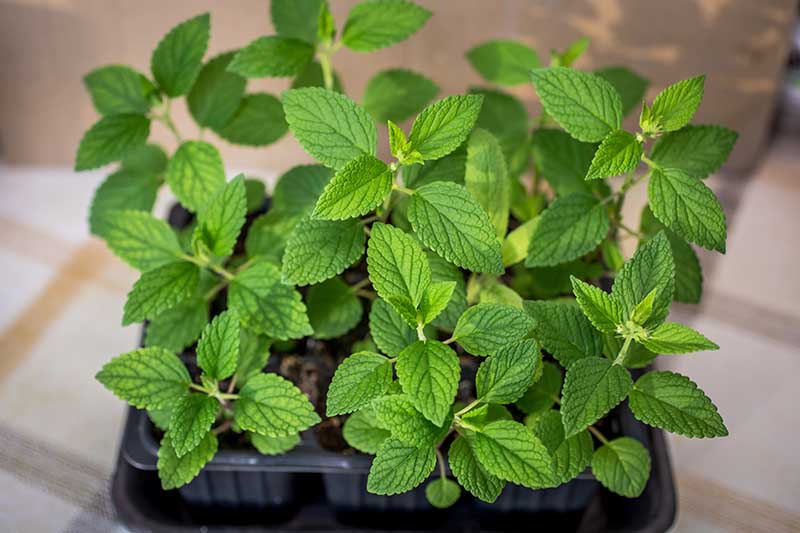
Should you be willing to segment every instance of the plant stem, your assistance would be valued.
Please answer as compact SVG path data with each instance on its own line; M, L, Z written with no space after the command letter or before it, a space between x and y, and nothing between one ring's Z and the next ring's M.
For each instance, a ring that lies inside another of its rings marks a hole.
M351 286L351 290L355 292L357 292L363 288L370 284L370 279L367 277L358 282Z
M482 403L482 401L478 399L476 399L459 411L453 416L457 417L461 417L468 412Z
M622 347L619 352L613 363L614 364L622 365L627 354L629 348L632 341L632 337L626 337Z
M234 374L228 386L226 391L229 395L231 392L232 394L235 389L236 381L237 383L238 374Z
M600 442L604 444L608 444L608 439L597 429L593 426L589 426L588 429Z
M183 140L172 119L170 110L171 106L171 99L167 98L165 106L163 115L154 115L154 117L162 122L173 134L177 140L178 144L182 144Z
M190 383L189 386L190 389L196 390L203 393L208 394L209 392L207 389L201 386L194 383Z
M643 155L642 154L641 161L642 161L648 165L651 169L659 168L659 165L647 157Z
M214 428L213 432L215 435L219 435L223 433L229 429L232 425L232 420L228 419L218 426L219 427Z
M424 326L422 323L418 323L416 330L417 332L418 339L421 341L426 341L427 339L424 333Z
M334 81L332 64L331 59L333 48L327 45L324 49L320 50L318 56L323 76L323 80L325 89L330 90L334 90Z
M415 191L406 187L399 185L395 183L395 184L392 185L392 189L404 193L408 195L414 195Z
M445 480L446 476L445 463L444 457L442 453L438 447L435 450L439 466L440 478Z
M206 301L211 301L216 295L218 293L224 288L228 285L228 281L224 280L216 285L211 289L203 296Z
M641 240L644 240L645 236L639 232L627 226L621 222L617 222L616 226Z
M370 300L374 300L377 299L377 295L374 291L364 290L360 290L356 291L356 295Z

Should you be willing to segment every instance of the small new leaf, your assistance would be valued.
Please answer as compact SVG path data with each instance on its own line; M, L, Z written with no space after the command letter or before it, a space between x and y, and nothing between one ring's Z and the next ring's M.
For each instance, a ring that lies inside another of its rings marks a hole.
M651 134L664 131L668 132L678 130L689 123L698 108L703 96L705 76L703 75L678 82L668 87L658 94L651 106L644 111L640 120L640 126L645 133Z
M720 347L698 332L688 327L681 324L669 322L664 322L657 327L652 331L648 335L642 342L648 349L656 353L665 354L680 354L708 350L716 350Z
M204 329L197 347L197 364L208 377L218 380L222 380L228 378L236 371L240 352L240 327L238 317L232 311L226 311L215 317L211 323Z
M235 179L219 188L213 196L198 213L196 234L216 257L225 257L232 254L245 220L247 212L247 200L244 175L240 174Z
M618 324L622 323L622 310L615 298L598 287L588 284L573 276L570 276L574 294L580 306L584 313L598 330L602 332L614 332Z

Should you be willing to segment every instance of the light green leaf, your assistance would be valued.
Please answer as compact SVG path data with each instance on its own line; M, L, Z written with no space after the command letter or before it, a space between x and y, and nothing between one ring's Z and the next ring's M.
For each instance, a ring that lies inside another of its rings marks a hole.
M264 36L253 41L237 52L227 69L246 78L281 77L289 77L299 75L313 59L315 50L313 45L298 39L278 36Z
M439 88L433 81L422 75L406 69L390 69L378 73L370 79L364 91L363 106L373 117L375 121L380 122L392 121L400 122L420 112L439 93Z
M165 171L168 160L167 154L162 147L156 144L149 143L130 150L123 157L121 161L122 170L130 173L151 175L155 176L160 175Z
M540 351L536 341L529 339L508 344L498 350L481 364L476 375L475 382L478 399L490 403L503 404L512 403L520 399L531 385L538 366L542 364Z
M180 146L168 163L166 174L167 183L182 205L191 211L196 212L202 209L225 183L225 172L221 157L217 149L210 144L202 141L187 141Z
M396 363L396 370L401 386L415 407L429 420L437 425L441 425L450 411L456 394L460 377L460 367L458 357L452 349L439 341L427 340L413 343L401 352Z
M160 346L172 352L180 352L185 348L191 345L200 336L201 332L208 321L208 304L203 300L192 298L162 313L150 320L145 330L145 347Z
M303 219L294 229L286 246L282 269L284 279L289 283L296 285L306 285L320 282L338 275L355 262L363 255L366 238L362 223L357 219L336 221L309 219Z
M382 204L387 195L392 191L393 174L387 165L370 154L363 154L348 163L336 173L328 184L318 200L312 216L319 219L334 220L340 220L357 217L366 214Z
M431 505L436 508L441 509L449 508L457 502L461 494L461 489L458 484L446 478L440 478L430 481L425 489L426 498Z
M160 41L151 58L151 70L160 89L170 97L176 97L187 93L193 85L202 65L202 59L206 51L210 35L210 14L205 13L184 22L172 28L166 36Z
M527 256L530 242L539 220L538 216L529 220L512 231L508 234L502 244L501 253L504 266L508 267L524 260Z
M648 335L642 342L648 349L656 353L667 354L678 354L709 350L716 350L720 347L695 330L681 324L669 322L664 322L657 327L652 331Z
M403 0L365 0L355 5L348 14L342 33L341 41L344 45L353 50L363 52L370 51L390 46L406 39L420 29L432 15L430 11L411 2Z
M688 437L699 438L720 437L728 435L728 431L714 404L696 384L687 377L668 371L653 371L644 375L637 380L630 394L629 405L635 417L646 424Z
M588 284L573 276L570 276L576 300L587 317L597 329L603 332L615 332L616 326L622 323L622 311L619 302L616 301L613 296L607 293L598 287Z
M247 211L247 202L244 175L240 174L230 182L219 188L198 213L196 234L216 257L225 257L233 253L240 232L244 224Z
M603 345L601 336L578 306L566 303L545 301L524 301L524 309L534 321L532 336L566 368L579 359L599 356Z
M488 424L471 439L472 448L480 464L491 474L501 479L530 488L545 488L553 485L553 462L547 449L531 430L518 422L503 420Z
M296 216L300 218L311 213L318 198L333 175L333 171L321 165L301 165L292 168L279 177L272 194L272 205L271 209Z
M419 244L410 236L401 230L382 223L376 223L372 226L367 255L369 277L378 295L385 299L391 296L407 296L415 308L421 302L425 290L431 282L431 271L426 257Z
M236 373L237 382L239 389L243 386L253 377L260 374L266 366L270 355L270 346L272 341L266 337L251 331L244 328L240 328L239 357L237 362Z
M364 154L375 155L377 136L376 128L370 116L365 110L343 95L320 88L303 88L286 91L282 97L286 119L293 134L308 153L324 164L335 169L341 168L353 159Z
M434 319L432 324L438 328L448 331L452 331L461 315L467 309L466 292L466 285L463 274L459 268L441 258L433 252L427 250L426 253L432 273L432 282L452 281L456 283L448 304L441 314Z
M523 310L523 300L521 296L511 288L505 285L499 280L493 279L486 281L481 288L479 293L478 302L482 304L503 304L512 306Z
M109 176L96 190L91 205L89 219L91 233L105 238L106 229L104 221L113 216L113 212L121 210L134 210L148 213L152 210L161 181L157 176L150 174L141 174L126 170L119 170Z
M280 272L277 267L267 262L260 261L237 275L231 282L228 294L228 305L235 310L245 326L255 331L276 339L283 340L302 337L313 333L300 294L291 287L282 283Z
M601 140L609 133L619 128L622 116L622 104L619 95L611 84L599 76L565 67L553 67L534 70L532 74L537 93L547 113L551 116L573 137L583 142L596 142Z
M473 128L478 117L483 99L482 95L455 95L446 97L427 107L416 117L409 136L409 149L418 151L424 160L433 160L438 159L454 151L467 137Z
M116 211L103 218L103 223L105 227L105 239L110 249L119 257L134 268L145 272L176 261L183 254L177 236L167 223L154 217L149 212L127 211Z
M570 43L562 54L556 53L555 51L551 51L551 61L561 66L570 66L581 57L588 48L591 42L591 40L587 37L582 37Z
M241 429L271 437L285 437L306 430L321 421L313 406L303 393L289 381L275 374L265 374L252 377L239 392L239 399L235 402L234 419Z
M272 0L270 8L271 20L276 31L280 36L299 39L312 44L316 43L317 39L318 21L322 7L326 3L325 0L306 0L298 2L297 0Z
M675 131L688 124L694 115L703 97L705 76L701 75L696 77L681 81L671 85L658 94L651 107L643 109L640 125L645 133L650 134L665 131Z
M417 189L411 199L408 210L408 218L415 232L422 242L443 258L452 263L475 272L499 273L503 271L499 240L488 216L479 203L462 187L454 183L440 182L432 182Z
M215 317L212 321L204 330L197 347L197 364L208 377L218 380L223 380L233 375L237 368L240 349L240 328L238 317L232 311L225 311Z
M162 440L158 453L157 469L163 490L167 490L177 488L189 483L214 456L218 448L218 441L213 432L207 432L197 446L180 458L176 454L168 432Z
M393 156L399 160L405 157L405 153L407 146L407 140L405 134L402 129L389 119L387 122L390 150Z
M608 232L610 223L606 206L590 195L579 193L575 193L556 198L542 214L531 238L529 253L525 263L527 267L552 266L576 259L594 250L605 237Z
M386 299L409 326L416 328L419 321L418 313L416 308L411 301L408 296L400 295L389 295Z
M176 457L180 458L190 452L197 447L208 433L220 409L220 404L217 399L204 394L191 393L183 396L174 407L169 424L169 441L173 448Z
M406 492L422 484L434 469L436 462L435 450L432 446L419 448L394 438L389 438L384 441L378 449L370 470L367 483L367 492L380 495L391 495Z
M621 97L623 116L627 115L632 109L641 103L644 97L646 90L649 85L649 81L641 77L632 71L624 67L616 67L612 66L597 70L593 73L603 78L613 86Z
M467 438L459 435L450 446L448 454L448 461L453 474L461 485L474 496L485 502L493 503L502 492L505 482L488 472L479 462Z
M129 113L145 115L151 107L150 98L156 90L152 83L143 75L130 67L119 65L111 65L94 69L82 79L89 92L96 110L103 115L112 115Z
M541 63L536 51L521 43L510 40L493 40L481 44L468 51L466 55L469 61L482 77L488 81L502 85L511 86L526 83L530 80L530 71L542 67Z
M459 319L452 336L469 354L482 356L494 354L502 347L512 342L517 341L526 336L533 326L533 321L525 312L509 305L491 304L479 304L467 309Z
M142 115L132 114L119 114L103 117L97 122L84 134L79 146L74 167L76 171L91 170L112 162L119 160L129 152L145 144L150 133L150 120Z
M586 182L585 179L598 145L578 141L562 130L540 128L533 133L532 141L534 162L540 173L547 181L555 191L558 196L565 196L572 193L591 193L591 184Z
M738 137L737 133L722 126L708 125L688 125L678 130L659 137L652 149L650 158L663 168L676 168L682 170L692 177L703 179L718 170L727 159Z
M314 337L320 339L326 339L339 337L350 331L360 322L363 312L361 303L352 288L339 278L333 278L309 288L306 301L308 309L308 315L310 323L314 331Z
M537 415L545 411L549 410L560 396L561 391L562 379L561 372L555 364L548 362L544 362L542 366L542 374L538 381L535 382L515 404L520 410L529 415Z
M415 164L411 166L407 166L403 168L403 181L405 185L410 188L417 188L432 182L439 181L446 181L463 184L466 165L466 151L462 146L446 156L435 161L429 161L424 164Z
M610 133L604 138L595 155L586 176L587 180L621 175L634 170L638 165L643 154L642 144L631 134L623 130L617 130Z
M369 319L370 334L380 350L392 357L397 357L402 350L417 340L416 332L410 327L392 306L383 300L380 299L373 301Z
M226 69L236 53L229 52L217 56L206 63L200 71L195 82L186 98L189 109L195 121L202 127L221 128L232 117L239 107L245 91L246 79Z
M609 442L596 450L592 460L592 470L594 475L606 488L620 495L632 498L640 496L646 485L650 475L651 460L647 449L638 441L629 437L620 437Z
M505 161L500 145L491 133L477 128L470 136L467 147L467 158L466 171L464 179L466 189L479 203L487 213L495 228L497 236L501 238L505 236L508 224L510 206L511 184L507 173Z
M631 316L631 321L639 325L646 323L646 322L652 314L653 306L657 295L658 289L653 289L642 301L637 304Z
M626 398L633 384L628 370L619 365L613 364L605 358L589 357L576 361L568 367L564 384L561 411L566 436L570 437L585 429L604 416L613 408Z
M594 448L592 437L586 429L566 439L565 437L561 414L555 410L549 410L535 417L526 417L526 423L547 448L553 457L555 478L557 483L565 483L577 477L591 464Z
M151 347L138 349L118 356L109 361L95 377L103 385L121 399L138 408L159 409L174 403L187 393L191 378L185 366L176 355L162 348Z
M446 417L444 422L440 425L436 425L429 421L420 411L416 409L406 394L388 394L373 403L379 425L391 433L392 437L419 447L436 446L444 437L450 428L452 416Z
M392 381L392 364L389 359L379 354L365 351L352 354L339 365L330 384L327 395L327 417L354 412L369 404L372 400L384 394Z
M457 284L455 281L442 281L431 283L426 290L420 303L417 315L417 323L424 326L430 323L438 317L448 306L452 297Z
M648 184L648 197L653 214L665 225L677 234L705 248L725 253L727 232L725 214L721 205L711 189L698 179L687 174L681 169L655 169Z
M294 434L284 437L269 437L255 433L248 433L251 442L258 452L264 455L270 456L281 455L293 449L300 443L301 439L299 434Z
M353 414L345 421L342 432L343 437L348 445L363 453L374 455L378 450L381 444L391 436L390 432L382 427L377 420L375 411L372 407L367 407Z
M224 139L234 144L250 146L265 146L277 141L287 132L288 128L281 101L271 94L265 93L252 93L244 96L238 108L232 117L222 126L214 129L215 133Z
M153 318L189 298L196 290L199 280L199 270L197 266L189 262L179 261L145 272L134 285L133 289L129 293L124 307L123 326Z

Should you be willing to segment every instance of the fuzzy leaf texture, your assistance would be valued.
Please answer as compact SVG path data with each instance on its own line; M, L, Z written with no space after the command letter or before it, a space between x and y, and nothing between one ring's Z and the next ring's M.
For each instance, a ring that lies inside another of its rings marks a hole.
M472 130L478 117L483 99L482 95L455 95L446 97L425 108L416 118L409 135L409 151L418 151L424 160L433 160L438 159L452 152L462 144Z
M131 151L144 145L149 135L150 129L150 119L137 114L120 114L103 117L90 128L82 138L78 150L74 169L78 171L89 170L97 168L120 159Z
M167 183L182 205L192 212L196 212L202 209L206 204L225 184L225 173L222 159L217 149L210 144L202 141L187 141L180 146L168 163L165 179Z
M222 380L228 378L236 372L240 349L240 327L238 319L234 312L226 311L215 317L209 325L204 329L197 347L197 363L207 376L217 380Z
M510 40L493 40L481 44L468 51L466 55L470 63L481 76L488 81L502 85L511 86L526 83L530 80L530 71L541 67L541 63L536 51L518 42Z
M448 462L451 470L461 486L477 498L488 503L493 503L502 492L505 482L487 471L478 460L467 438L459 436L452 443L448 452Z
M338 275L355 262L363 255L366 238L362 222L356 219L336 221L309 219L303 219L294 229L287 243L283 259L282 271L285 281L295 285L306 285L320 282Z
M430 446L420 448L393 438L389 438L384 441L378 449L370 470L367 482L367 491L373 494L384 495L400 494L421 485L435 468L436 460L434 448Z
M467 147L467 155L466 172L464 178L466 189L479 203L487 213L495 228L497 236L501 238L505 236L508 224L511 197L511 186L502 149L496 138L486 130L477 129L470 136Z
M85 85L91 96L95 109L102 115L111 115L131 113L145 115L151 108L150 97L155 91L153 84L143 75L130 67L118 65L110 65L95 69L86 75L83 79Z
M420 112L439 93L439 87L433 81L418 73L404 69L390 69L378 73L369 80L365 89L363 99L363 106L377 122L384 122L388 121L401 122Z
M332 220L340 220L357 217L366 214L382 204L387 195L391 192L393 177L392 172L386 164L369 154L364 154L348 163L336 173L328 184L318 200L312 216L319 219Z
M627 369L619 365L613 364L605 358L589 357L577 361L568 367L564 384L561 411L566 436L569 437L583 430L604 416L627 397L632 385L631 377Z
M518 422L503 420L488 424L472 438L473 449L480 464L491 474L501 479L530 488L545 488L553 485L553 461L547 449L531 430Z
M392 363L385 357L376 353L364 351L352 354L343 361L337 368L329 387L327 395L327 416L350 413L364 407L374 399L382 396L392 382Z
M277 36L264 36L253 41L237 52L227 69L246 78L281 77L291 77L301 74L314 57L314 46L299 39Z
M430 11L411 2L403 0L366 0L355 5L348 14L342 33L342 43L349 48L356 51L365 52L387 47L402 41L406 39L419 30L426 22L431 15Z
M169 442L173 448L176 457L181 458L197 447L208 433L220 409L220 404L217 399L204 394L191 393L183 396L174 407L169 424Z
M140 348L140 349L120 355L108 362L95 377L103 385L121 399L138 408L158 409L174 403L187 393L191 378L184 365L176 355L162 348L156 347Z
M617 325L622 323L622 311L620 306L613 296L607 293L598 287L588 284L573 276L570 276L574 294L578 303L586 316L599 331L606 332L614 332Z
M376 291L381 298L387 299L391 296L405 296L416 307L421 301L425 290L431 282L431 271L426 257L417 241L399 229L382 223L376 223L372 225L367 254L367 261L369 276Z
M176 97L187 93L193 85L202 65L202 59L205 54L210 36L210 14L205 13L184 22L172 28L166 36L161 40L152 54L150 67L154 77L160 89L170 97Z
M441 425L450 410L456 394L460 377L460 367L458 357L452 349L439 341L430 340L426 341L418 341L404 349L399 355L396 365L397 374L403 389L415 407L429 420L437 425Z
M578 360L588 357L595 357L601 354L602 339L599 333L580 309L576 306L565 303L548 301L525 301L523 305L525 310L534 322L532 335L542 343L543 348L549 352L566 368Z
M234 419L240 428L270 437L285 437L307 429L318 423L320 419L307 397L289 381L275 374L259 374L249 380L239 393L239 399L235 402Z
M226 257L232 253L241 230L244 225L247 212L247 202L244 175L240 174L235 179L221 187L198 214L197 234L213 254L218 257Z
M115 254L131 266L143 272L155 269L163 265L175 262L183 253L177 236L165 221L157 219L150 214L140 211L115 211L104 218L106 243Z
M621 175L634 170L638 165L643 154L642 144L631 134L623 130L617 130L608 134L603 140L595 154L586 176L587 180Z
M688 124L694 115L703 97L705 76L703 75L678 82L668 87L658 94L651 106L643 108L640 124L645 133L660 132L664 131L668 132L678 130Z
M436 445L446 434L450 428L452 417L446 417L444 423L437 425L428 420L420 411L416 409L407 395L395 394L389 394L377 400L373 405L377 415L377 420L382 427L390 431L392 437L419 447Z
M310 288L307 294L306 302L309 320L314 332L314 337L318 339L326 339L339 337L354 328L361 321L363 310L360 300L351 287L339 278L332 278Z
M664 322L657 327L652 331L648 335L642 342L648 349L656 353L667 354L677 354L688 353L707 350L716 350L720 347L695 330L681 324L669 322Z
M496 353L488 357L480 366L476 375L475 382L478 399L488 403L503 404L512 403L520 399L531 385L538 366L541 365L541 355L536 341L530 339L508 344L499 349Z
M162 440L158 453L157 469L163 490L178 488L188 483L198 475L200 471L216 454L218 447L217 437L211 432L207 432L198 445L181 457L177 457L168 432Z
M128 294L124 309L122 324L127 325L153 318L189 298L195 291L198 285L200 272L197 266L189 262L181 261L168 264L146 272L138 279L133 288Z
M397 357L402 350L417 340L417 334L404 320L392 306L383 300L379 299L372 303L369 319L370 334L379 349L391 357Z
M592 460L592 471L596 478L607 488L613 492L631 498L639 497L646 486L650 473L651 460L647 449L638 441L629 437L621 437L611 441L596 450Z

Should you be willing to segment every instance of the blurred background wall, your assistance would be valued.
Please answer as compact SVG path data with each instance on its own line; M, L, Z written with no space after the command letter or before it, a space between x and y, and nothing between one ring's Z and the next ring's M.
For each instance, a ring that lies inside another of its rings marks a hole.
M695 121L718 123L737 130L741 136L726 169L740 173L753 167L763 147L786 58L796 0L419 0L435 13L423 30L404 43L375 53L361 54L342 49L333 59L350 96L359 98L368 79L382 68L406 66L426 74L442 87L442 95L460 92L480 81L464 58L464 52L479 42L496 38L515 38L536 48L545 61L551 48L561 48L582 35L592 39L588 54L576 65L582 69L623 63L653 81L648 94L650 98L670 82L706 72L706 96ZM273 33L265 0L0 0L0 159L10 164L71 165L81 134L98 118L82 85L81 76L97 66L121 62L148 73L150 55L157 42L174 24L204 11L211 11L212 33L208 57L240 47L259 36ZM236 148L219 141L227 167L284 169L291 164L309 159L288 135L282 141L265 149ZM249 87L278 93L288 86L287 80L251 80ZM332 9L340 29L354 0L332 0ZM190 137L196 130L181 102L176 111L179 129ZM161 127L155 126L155 139L174 150L173 141ZM534 93L529 85L514 91L532 106Z

